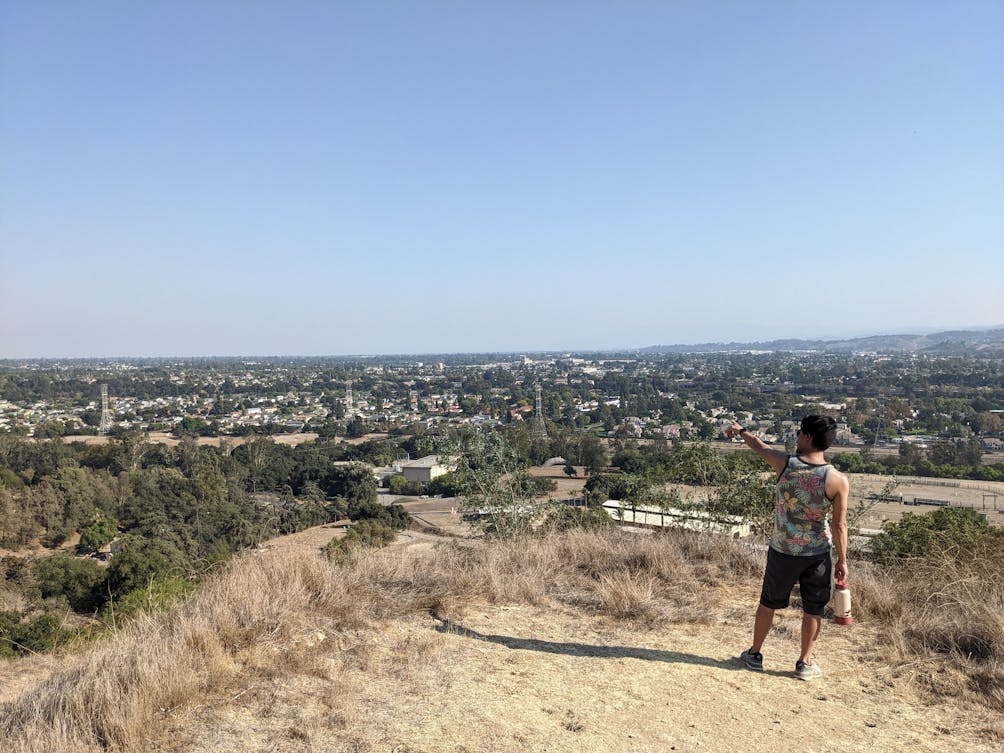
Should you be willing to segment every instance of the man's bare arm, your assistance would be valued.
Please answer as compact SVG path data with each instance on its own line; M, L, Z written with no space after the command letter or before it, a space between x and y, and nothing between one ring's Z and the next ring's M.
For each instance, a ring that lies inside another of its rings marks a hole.
M846 581L848 574L847 558L848 538L847 513L849 494L849 484L846 476L832 469L827 475L826 490L827 494L832 501L832 527L833 543L837 556L837 562L834 568L834 578L838 581Z
M731 437L739 435L749 448L753 450L778 473L784 470L788 460L788 456L785 452L773 449L757 437L747 431L739 424L733 421L732 425L726 429L726 436Z

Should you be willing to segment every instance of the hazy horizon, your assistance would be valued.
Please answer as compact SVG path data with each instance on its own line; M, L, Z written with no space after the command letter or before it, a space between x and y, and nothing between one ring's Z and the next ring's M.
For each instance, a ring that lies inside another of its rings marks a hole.
M106 354L73 356L55 355L0 355L0 361L63 360L143 360L271 358L364 358L434 356L457 356L491 354L503 355L557 353L628 353L651 348L698 346L716 344L728 345L743 344L764 344L776 341L798 340L813 341L840 341L876 337L921 336L953 331L965 331L980 332L1004 329L1004 324L998 325L978 325L958 327L908 328L893 332L868 332L816 337L792 337L782 336L767 338L732 339L680 342L661 342L632 346L571 348L567 347L464 350L334 353L253 352L241 353L162 353L140 354Z
M0 8L0 207L0 358L143 357L188 354L307 353L345 354L602 351L686 343L812 339L970 328L973 322L1004 322L1004 4L983 1L816 4L527 2L432 5L235 2L195 6L157 1L131 6L46 1Z

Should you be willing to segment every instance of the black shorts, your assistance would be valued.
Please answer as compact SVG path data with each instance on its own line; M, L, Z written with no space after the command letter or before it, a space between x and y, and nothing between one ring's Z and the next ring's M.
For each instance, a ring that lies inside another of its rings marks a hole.
M796 556L778 552L768 547L768 555L760 602L763 606L773 609L782 609L789 606L791 592L796 582L799 584L804 613L816 616L822 616L826 605L830 600L831 594L832 559L830 551L820 555L804 556Z

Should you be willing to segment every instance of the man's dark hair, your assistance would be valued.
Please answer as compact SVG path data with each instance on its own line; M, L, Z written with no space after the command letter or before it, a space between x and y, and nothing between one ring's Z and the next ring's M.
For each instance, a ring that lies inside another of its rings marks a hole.
M804 417L801 423L801 431L810 436L814 447L818 450L826 450L835 442L837 429L836 422L832 417L812 414Z

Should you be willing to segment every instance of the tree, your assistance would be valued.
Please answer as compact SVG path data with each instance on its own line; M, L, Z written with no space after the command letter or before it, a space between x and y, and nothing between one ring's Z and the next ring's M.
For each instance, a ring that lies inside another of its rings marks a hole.
M0 546L19 548L26 545L41 532L41 527L30 509L8 489L0 487ZM22 491L22 499L26 493Z
M715 489L715 493L706 502L706 509L713 514L732 515L738 516L749 522L753 530L759 533L769 534L773 527L776 495L774 480L772 476L757 469L744 472L732 471Z
M347 465L332 465L318 482L320 489L328 496L343 498L349 502L376 502L377 496L376 482L370 467L362 463L351 463Z
M158 539L146 539L136 536L128 536L122 543L122 550L114 555L108 570L108 588L113 597L120 597L134 590L148 586L153 580L186 572L185 559L181 552L169 542Z
M34 577L43 598L64 596L71 608L78 612L90 612L98 608L104 601L104 584L106 574L104 568L92 559L72 557L62 554L56 554L50 557L43 557L35 561L32 568Z
M117 448L118 461L121 468L133 471L139 470L142 466L145 456L153 450L152 446L147 440L145 433L137 431L128 431L116 438L115 444Z
M234 450L233 455L237 460L246 465L249 471L252 491L276 489L289 482L294 466L291 448L278 445L269 437L257 437Z
M113 540L118 532L118 523L114 518L105 517L98 513L92 523L80 531L80 540L78 546L83 552L96 552Z
M441 454L457 457L457 467L454 473L458 489L463 496L460 506L466 516L487 535L510 538L532 532L542 507L533 503L533 488L529 481L525 462L521 460L515 449L501 433L484 426L462 435L456 443L443 448Z
M185 416L176 427L174 433L178 436L190 436L194 437L204 435L210 425L202 418L197 416Z
M350 438L360 438L364 436L368 433L368 428L360 416L355 416L348 424L346 428L346 435Z
M65 427L63 423L58 421L49 421L36 424L34 433L36 437L47 439L62 437L65 432Z
M408 483L406 478L400 474L394 474L386 479L386 486L391 494L398 495L404 494Z
M991 412L985 411L976 414L974 421L976 430L981 434L985 435L990 434L996 434L1002 430L1002 421L999 415Z
M585 466L586 474L591 475L601 472L609 463L609 457L607 451L602 442L596 435L588 432L580 435L578 453L579 464Z

